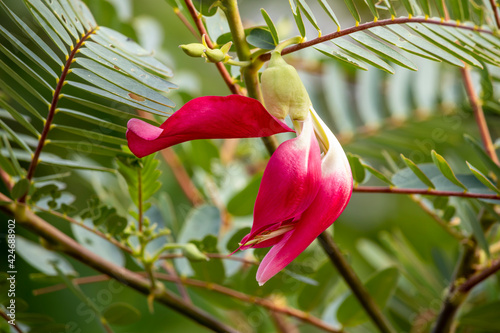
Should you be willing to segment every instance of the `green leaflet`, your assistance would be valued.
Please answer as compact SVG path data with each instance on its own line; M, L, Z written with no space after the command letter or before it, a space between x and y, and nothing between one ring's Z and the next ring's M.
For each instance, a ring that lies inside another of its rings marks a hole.
M461 60L445 51L444 50L425 40L412 34L407 30L400 26L393 25L388 27L391 30L415 46L436 57L451 64L459 67L463 67L465 66Z
M415 71L418 69L410 60L383 43L365 33L361 32L357 32L350 35L350 37L370 50L378 55L387 59L401 66L409 69Z
M275 45L278 45L279 41L279 36L275 26L272 20L266 11L262 7L261 12L261 13L268 27L273 39Z
M435 185L432 182L422 171L414 162L407 158L402 154L400 156L404 162L413 172L422 182L430 188L435 189Z
M431 153L432 158L434 163L440 170L444 176L454 184L462 188L466 191L467 191L467 187L461 182L457 179L454 173L451 168L447 162L442 156L438 154L433 150Z
M393 68L376 56L375 56L370 52L356 45L345 40L345 39L340 38L333 41L333 43L351 55L352 57L360 59L377 68L392 74L394 73Z

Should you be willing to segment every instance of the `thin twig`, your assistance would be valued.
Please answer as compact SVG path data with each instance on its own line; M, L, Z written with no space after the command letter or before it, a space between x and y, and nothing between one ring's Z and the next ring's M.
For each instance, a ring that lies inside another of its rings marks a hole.
M198 33L198 32L189 21L183 14L179 8L176 7L172 9L174 12L182 22L188 29L199 42L201 42L201 37Z
M483 144L487 153L494 163L495 162L498 166L500 163L494 147L482 107L478 100L476 93L474 89L469 69L466 67L461 69L463 79L465 88L477 123Z
M435 324L432 330L432 333L449 333L455 316L455 315L467 297L468 292L456 292L458 281L469 278L474 272L473 266L476 261L476 248L477 244L472 236L469 242L464 243L461 257L455 270L453 278L438 316Z
M373 322L382 333L394 333L396 332L384 315L359 278L342 254L341 251L335 243L330 235L325 230L318 238L321 245L331 261L345 281L360 304L364 309Z
M179 281L180 282L176 282L177 290L178 288L179 293L186 303L192 304L192 302L188 292L184 285ZM168 274L176 278L180 278L179 277L175 269L169 262L163 261L162 262L162 266Z
M493 34L492 31L471 26L460 25L455 22L448 22L439 20L429 19L418 17L402 17L398 18L381 20L365 23L335 32L298 44L285 48L281 54L284 55L312 46L343 36L351 34L355 32L362 31L375 27L385 26L389 25L409 23L422 23L453 27L461 29L486 33ZM266 53L258 57L262 61L268 61L271 55L270 53Z
M469 192L445 191L436 190L430 189L418 189L398 188L379 186L358 186L353 189L354 192L367 193L381 193L404 194L415 194L437 196L451 196L471 198L493 199L500 200L500 195L494 194L471 193Z
M8 324L15 329L18 333L23 333L21 329L15 324L10 324L10 320L11 320L7 315L6 313L1 310L0 311L0 316L6 320Z
M61 91L65 83L66 76L67 76L74 58L85 41L95 32L95 28L85 34L77 43L70 53L59 77L55 88L47 117L45 121L43 130L40 136L37 147L31 160L26 177L30 182L34 175L42 151L44 146L54 118L59 100L61 96ZM20 200L20 202L25 202L26 198L26 194Z
M0 167L0 177L5 185L9 191L11 191L14 185L14 181L12 179L9 174L2 169Z
M158 279L176 283L179 282L188 285L214 291L240 300L247 303L254 304L264 307L270 310L292 316L322 329L328 332L338 333L343 331L337 329L308 313L292 308L287 307L283 305L279 305L269 299L261 298L246 294L214 283L186 278L181 278L162 273L154 273L155 277ZM72 279L75 284L81 284L92 283L100 281L105 281L109 279L109 277L104 275ZM51 287L36 289L36 295L47 294L45 293L66 289L66 284L59 284ZM146 276L147 272L138 272L139 275Z
M464 293L468 292L478 284L486 279L500 270L500 257L492 262L489 266L481 270L477 274L473 275L465 282L458 287L458 291Z
M489 1L493 11L497 27L498 28L500 29L500 17L498 12L497 5L495 0L491 0Z
M200 34L206 36L206 43L209 48L213 48L214 46L199 15L198 14L191 0L185 0L186 6L191 15ZM222 62L219 62L215 64L221 75L226 84L233 94L242 94L240 87L236 84L228 71Z
M52 215L62 219L79 227L83 228L99 237L103 238L124 251L128 253L134 252L130 248L113 238L108 236L100 231L92 228L66 215L53 210L49 210L36 206L34 208L39 211L41 211Z
M151 286L148 280L134 272L110 262L90 251L37 215L26 206L20 203L15 203L0 192L0 201L10 201L11 203L0 206L0 210L16 218L17 223L32 232L46 240L47 246L51 246L60 251L90 267L145 295L149 295L151 291ZM176 295L163 288L154 288L154 299L161 304L165 305L191 319L199 324L217 332L237 332L236 330L223 323L204 311L187 303Z
M417 203L423 211L427 213L430 216L449 234L456 239L461 242L461 241L465 240L465 238L462 233L459 232L452 227L449 222L446 221L436 214L435 212L428 208L422 200L413 195L411 197L413 201Z

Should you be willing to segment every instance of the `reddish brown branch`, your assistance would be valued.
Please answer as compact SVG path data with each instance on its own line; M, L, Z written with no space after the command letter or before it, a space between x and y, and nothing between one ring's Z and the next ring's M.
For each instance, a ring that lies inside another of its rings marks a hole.
M191 0L185 0L186 6L191 15L200 34L206 36L206 43L209 48L213 48L214 45L209 36L204 25L193 4ZM215 63L216 66L226 84L233 94L238 94L242 95L241 89L234 81L230 74L222 62L217 62L219 63Z
M381 20L365 23L335 32L298 44L285 48L282 53L283 55L298 51L302 49L322 43L326 41L375 27L377 27L397 24L412 23L423 23L454 27L462 29L492 34L492 31L487 30L474 27L471 26L459 25L455 22L443 22L439 20L421 18L421 17L402 17L398 18ZM258 58L263 61L268 61L270 58L270 53L265 53Z
M25 205L12 202L9 204L0 206L1 210L16 218L17 223L27 229L39 236L45 239L47 245L60 252L64 253L103 274L145 295L152 295L156 301L169 307L202 325L217 332L237 332L237 331L216 319L204 311L187 303L183 300L165 289L155 288L151 288L150 282L142 276L125 268L108 261L90 251L62 232L38 216ZM6 196L0 193L0 200L5 201L11 201Z
M318 318L297 309L287 307L283 305L279 305L268 299L251 296L229 288L209 282L185 278L181 278L162 273L154 273L154 276L158 279L171 282L180 283L191 286L202 288L232 297L251 304L256 304L270 310L288 315L294 317L318 327L328 332L339 333L342 332L332 327ZM75 284L85 284L108 280L110 278L104 274L99 276L96 276L80 278L76 278L72 280ZM65 289L67 285L63 284L59 284L53 286L36 290L36 295L46 294L47 293ZM146 276L148 274L144 272L140 272L136 273L142 276Z
M494 260L489 267L485 268L469 278L469 279L458 287L458 291L462 293L466 293L468 292L477 285L486 279L500 270L500 257L499 259Z
M470 72L468 68L461 69L465 88L474 114L476 122L478 126L482 141L486 151L490 158L498 165L500 165L500 163L494 147L482 107L478 100L476 93L473 86L471 77L470 76Z
M45 122L44 127L39 139L38 144L30 164L26 178L30 181L33 177L38 164L40 155L46 142L47 137L51 127L61 93L62 87L64 86L66 77L68 74L72 63L75 56L85 41L95 32L95 28L85 34L77 43L71 51L63 68L54 91L48 114ZM26 199L26 195L19 200L23 203Z
M428 189L418 189L396 188L380 186L360 186L356 187L352 190L356 192L367 193L382 193L405 194L416 194L436 196L451 196L473 198L489 199L493 199L500 200L500 195L492 194L473 193L467 192L447 191L443 191Z
M496 2L495 0L491 0L489 1L493 11L497 27L498 28L500 29L500 18L497 7Z
M0 316L6 320L8 324L15 329L18 333L23 333L21 329L18 327L19 326L15 324L13 325L8 322L11 320L7 315L7 314L0 310Z
M189 21L182 13L179 8L173 8L174 13L175 13L182 22L188 29L199 42L201 42L201 38L197 31L192 25Z

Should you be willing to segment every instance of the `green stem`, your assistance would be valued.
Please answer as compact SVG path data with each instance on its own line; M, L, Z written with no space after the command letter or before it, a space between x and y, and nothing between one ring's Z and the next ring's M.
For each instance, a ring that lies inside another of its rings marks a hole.
M278 52L281 53L285 47L287 47L291 45L298 44L302 43L304 40L304 38L300 36L296 36L286 40L280 43L275 47L274 52Z
M222 8L226 16L238 57L240 61L247 61L251 60L251 54L249 46L246 40L244 29L238 9L236 0L222 0ZM263 63L260 61L255 61L252 65L241 69L241 75L246 87L248 96L257 100L264 104L258 76L258 72ZM263 137L262 140L268 151L271 154L278 148L278 143L275 137Z
M321 245L331 261L348 285L352 292L366 312L380 331L384 333L394 333L396 332L384 315L359 278L351 267L330 235L325 230L318 238Z

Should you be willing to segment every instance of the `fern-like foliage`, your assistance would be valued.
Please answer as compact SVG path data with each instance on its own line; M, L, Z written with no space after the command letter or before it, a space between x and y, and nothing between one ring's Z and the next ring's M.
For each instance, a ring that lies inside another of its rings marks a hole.
M171 70L154 58L152 54L122 34L108 28L98 26L85 4L79 0L64 1L58 0L25 0L24 6L14 5L2 0L0 7L5 16L0 25L0 89L3 93L0 97L1 114L0 125L4 139L2 145L2 167L13 176L32 180L38 163L53 165L56 169L70 167L108 171L112 169L75 160L67 152L76 151L92 157L100 155L128 155L118 147L127 143L124 136L126 122L138 109L162 116L169 115L174 104L164 94L177 86L167 80L172 74ZM77 119L81 124L77 127L67 125L69 118ZM27 13L34 19L26 23L21 17ZM16 160L30 162L29 167ZM23 131L19 131L18 125L22 125Z
M319 0L320 5L338 28L337 32L322 36L322 30L311 9L304 0L290 0L290 6L299 32L304 37L306 33L304 19L308 20L318 32L319 38L310 45L330 40L331 42L315 47L321 53L359 69L367 70L367 64L392 74L394 70L388 62L414 71L418 68L401 50L421 57L462 67L467 64L479 68L484 68L484 64L500 65L499 42L494 32L496 29L493 16L487 1L477 4L472 1L451 0L447 1L401 1L396 8L397 2L368 0L364 2L372 15L372 20L363 20L355 3L351 0L344 1L355 22L351 28L342 29L336 15L326 0ZM266 20L271 36L274 27L273 23Z

